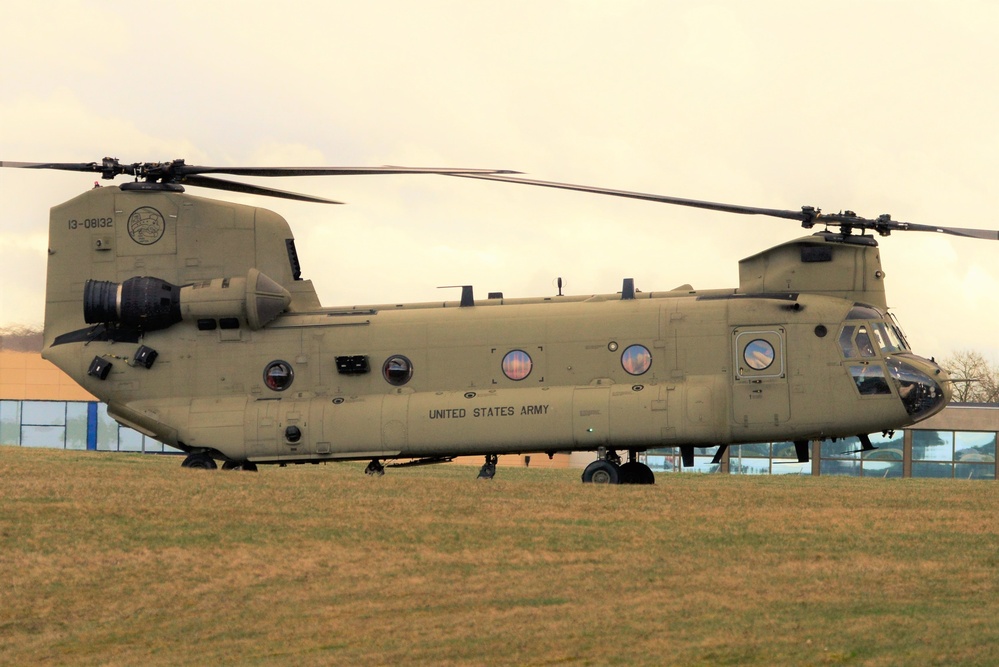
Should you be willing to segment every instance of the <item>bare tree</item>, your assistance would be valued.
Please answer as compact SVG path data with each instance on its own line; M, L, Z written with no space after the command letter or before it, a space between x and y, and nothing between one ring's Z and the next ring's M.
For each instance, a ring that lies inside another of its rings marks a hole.
M43 338L41 330L29 327L18 325L13 325L0 328L0 350L24 352L39 352L42 350Z
M953 385L953 402L982 403L994 403L999 402L999 365L992 364L979 352L971 350L961 350L941 361L941 366L947 370L955 381Z

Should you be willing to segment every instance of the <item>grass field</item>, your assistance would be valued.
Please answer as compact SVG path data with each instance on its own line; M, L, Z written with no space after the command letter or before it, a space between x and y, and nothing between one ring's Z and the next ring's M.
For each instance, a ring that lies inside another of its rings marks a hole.
M172 665L177 664L502 664L557 665L649 664L942 665L999 663L999 486L992 482L659 474L655 487L581 485L578 471L502 468L492 481L475 480L476 468L450 465L389 471L383 478L368 478L356 464L261 469L259 473L183 470L177 458L0 447L0 664Z

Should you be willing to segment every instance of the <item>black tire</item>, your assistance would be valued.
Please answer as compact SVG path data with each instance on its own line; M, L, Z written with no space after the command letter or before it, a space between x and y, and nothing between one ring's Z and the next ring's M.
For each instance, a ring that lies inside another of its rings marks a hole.
M188 455L182 464L182 467L197 469L205 469L212 470L217 469L217 463L208 454L202 453L196 453Z
M246 461L238 462L240 461L225 461L222 466L222 470L236 470L257 472L257 466L253 463Z
M589 464L584 470L582 474L582 483L609 484L618 484L620 481L620 468L616 465L606 460L598 460Z
M655 477L653 472L646 464L635 461L624 463L620 468L620 484L654 485L655 481Z

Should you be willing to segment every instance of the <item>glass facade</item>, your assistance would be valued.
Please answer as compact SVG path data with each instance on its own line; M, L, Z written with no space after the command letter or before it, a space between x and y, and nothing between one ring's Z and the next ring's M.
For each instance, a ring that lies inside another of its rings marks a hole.
M122 451L153 453L182 453L178 449L165 445L134 430L118 424L107 413L107 406L102 403L84 401L0 400L0 444L28 447L40 447L77 450Z
M996 480L997 431L979 431L909 429L888 434L870 436L871 449L865 450L858 438L809 442L809 463L798 463L793 442L757 443L730 446L719 463L713 463L718 447L694 448L694 467L682 468L680 447L659 448L643 453L639 458L657 472L685 472L757 475L832 475L889 478L916 477ZM103 403L84 401L0 400L0 444L63 449L155 453L183 453L178 450L113 421Z
M793 443L789 442L742 444L730 446L720 463L711 463L718 448L695 448L694 467L682 468L679 447L650 450L641 458L656 472L686 472L761 475L793 474L891 478L913 477L933 478L980 479L997 479L996 455L997 431L973 431L908 429L886 434L869 436L872 449L865 449L857 437L809 442L810 462L798 463Z
M926 431L913 432L912 452L913 460L912 466L913 476L974 479L996 479L996 432L950 431Z

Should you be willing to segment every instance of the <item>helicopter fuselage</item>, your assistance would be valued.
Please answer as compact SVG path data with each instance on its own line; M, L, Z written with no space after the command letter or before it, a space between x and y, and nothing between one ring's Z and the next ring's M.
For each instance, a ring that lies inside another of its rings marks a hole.
M52 209L44 355L108 405L110 414L123 423L175 447L231 461L274 463L351 459L448 458L461 455L682 447L843 437L904 427L941 410L950 397L947 375L934 363L914 354L887 309L877 245L868 237L816 235L785 243L740 262L740 288L699 292L688 286L665 292L636 292L627 281L619 294L472 300L470 291L461 301L322 308L310 282L303 280L288 223L270 211L171 192L127 192L111 186L91 191Z

